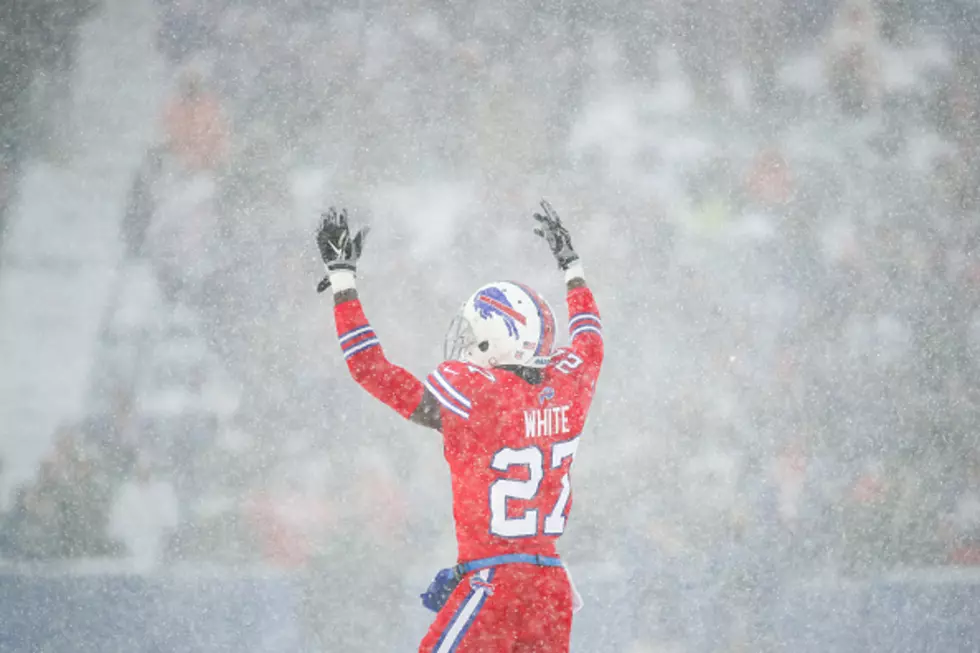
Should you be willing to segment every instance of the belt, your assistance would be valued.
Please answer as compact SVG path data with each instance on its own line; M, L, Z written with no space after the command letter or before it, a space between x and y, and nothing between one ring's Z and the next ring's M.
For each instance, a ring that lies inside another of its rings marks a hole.
M455 575L459 578L470 572L506 564L523 563L546 567L562 567L563 563L559 558L532 554L507 554L474 560L459 564L454 567Z

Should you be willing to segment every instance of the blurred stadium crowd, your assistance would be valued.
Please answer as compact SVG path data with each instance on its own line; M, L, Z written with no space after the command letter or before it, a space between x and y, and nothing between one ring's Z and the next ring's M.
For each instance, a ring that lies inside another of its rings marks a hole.
M902 566L980 563L980 451L976 433L980 383L980 163L980 14L968 1L856 0L700 0L586 4L159 0L158 50L172 71L173 90L159 117L159 139L135 173L122 235L127 283L108 317L93 416L64 428L32 485L22 488L0 528L0 556L38 559L132 554L149 567L172 560L257 560L339 576L355 568L352 551L372 564L380 593L412 550L447 546L450 513L437 453L357 392L335 354L328 300L313 293L319 270L310 239L315 213L336 198L377 227L362 269L367 307L392 358L419 372L437 362L440 320L490 272L544 278L521 241L524 218L545 192L573 226L605 317L609 355L577 481L576 527L566 548L571 559L620 561L659 613L637 616L662 638L682 637L683 589L709 577L727 599L761 594L785 579L834 571L858 576ZM27 89L25 71L55 65L25 46L0 83L0 211L16 174L19 131L7 111ZM191 393L195 401L172 400L172 387ZM158 300L134 309L131 294ZM86 13L59 14L72 26Z
M24 158L41 150L40 143L64 139L67 126L64 117L70 113L71 74L78 48L78 27L98 9L101 0L9 0L0 9L0 244L2 240L6 212L13 197ZM38 100L45 109L36 121L26 120L27 96L34 90Z

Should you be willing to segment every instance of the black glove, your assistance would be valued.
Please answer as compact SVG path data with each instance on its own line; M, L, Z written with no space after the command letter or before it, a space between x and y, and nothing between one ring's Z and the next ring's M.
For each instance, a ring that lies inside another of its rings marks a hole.
M546 200L541 200L541 206L544 213L535 213L533 217L540 223L539 227L535 228L534 232L546 240L561 270L567 270L570 265L579 259L578 254L573 249L568 232L562 224L559 217L552 207Z
M322 221L316 235L316 241L322 259L328 270L328 275L317 285L317 292L321 293L330 286L329 272L337 270L344 270L355 271L357 261L360 257L363 250L363 245L369 231L367 227L361 229L351 238L345 208L338 212L335 208L330 208L326 213L322 214Z

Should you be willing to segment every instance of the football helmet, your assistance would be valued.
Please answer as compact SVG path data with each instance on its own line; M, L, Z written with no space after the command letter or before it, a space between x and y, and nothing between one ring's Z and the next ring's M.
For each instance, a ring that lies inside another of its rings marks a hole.
M536 292L524 285L514 282L495 282L481 287L464 303L452 322L446 337L444 354L446 359L471 363L484 367L515 365L540 368L548 365L555 343L555 319L550 305Z

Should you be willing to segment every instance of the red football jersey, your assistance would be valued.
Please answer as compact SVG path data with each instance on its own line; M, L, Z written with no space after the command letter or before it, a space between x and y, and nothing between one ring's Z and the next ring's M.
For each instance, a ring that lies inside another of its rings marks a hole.
M506 369L488 369L454 361L444 362L426 378L425 386L442 404L441 418L445 457L451 469L454 517L460 562L509 553L523 553L556 556L555 541L563 533L572 502L570 472L591 403L602 358L601 327L590 291L585 287L569 292L571 347L556 351L550 365L542 371L542 382L533 384Z
M509 553L556 555L555 540L563 533L572 501L570 472L593 395L603 356L601 323L591 290L583 286L568 290L570 347L558 350L543 372L541 382L532 384L510 371L498 368L488 369L455 361L443 362L421 383L407 371L387 361L357 299L339 304L335 309L338 334L351 373L363 387L405 417L410 417L427 390L441 403L441 430L444 440L444 455L451 469L454 515L460 562Z

